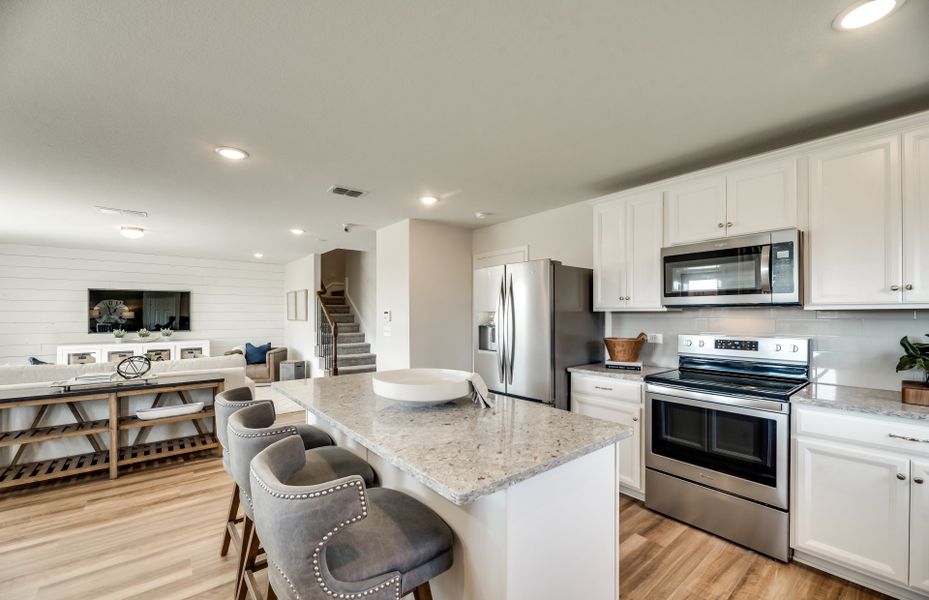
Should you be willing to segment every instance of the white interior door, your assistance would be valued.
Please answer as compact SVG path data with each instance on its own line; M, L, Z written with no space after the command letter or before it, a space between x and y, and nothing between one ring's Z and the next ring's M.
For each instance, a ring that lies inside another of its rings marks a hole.
M904 302L929 304L929 127L905 135L903 145L904 153L903 190L903 228L904 251L903 258L904 274L903 278L904 290L903 294Z
M909 507L910 499L909 460L898 455L831 442L798 438L795 443L796 454L795 494L796 500L792 516L795 521L795 544L796 548L852 569L906 585L909 558Z
M846 143L814 153L810 158L810 231L811 297L813 304L856 304L865 305L898 304L902 301L901 280L902 239L899 135Z
M797 167L795 158L789 158L763 162L746 166L732 171L726 174L727 235L732 236L786 228L797 227Z
M674 245L726 237L726 180L724 175L713 175L683 181L668 188L665 200L665 245Z
M626 283L626 224L626 200L619 200L612 203L594 206L594 310L610 310L625 307Z
M661 250L663 239L663 210L662 195L659 191L626 198L625 238L626 282L625 296L629 299L625 302L627 308L661 308L662 288Z
M911 461L911 491L910 548L910 586L929 594L929 462L923 461Z

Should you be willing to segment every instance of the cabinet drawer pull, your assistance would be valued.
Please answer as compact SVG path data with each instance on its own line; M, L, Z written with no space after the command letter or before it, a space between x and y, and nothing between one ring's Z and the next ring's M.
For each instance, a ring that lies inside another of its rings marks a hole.
M613 388L598 386L599 385L594 385L595 389L607 391L613 391Z
M929 439L923 439L911 437L890 433L888 437L901 440L913 442L925 443L929 443Z
M726 226L731 228L732 226L733 228L733 222L727 222Z
M900 290L900 286L898 285L891 285L890 288L893 291L898 291Z
M914 478L913 482L914 481L917 484L922 484L924 483L924 479L922 478Z
M720 222L718 224L718 228L723 228L725 226L724 223Z
M915 287L911 284L906 284L905 287L906 290L913 290L914 288Z
M906 476L902 474L899 473L896 475L897 479L902 481L906 480Z
M634 422L638 422L639 418L637 417L633 417L632 420Z

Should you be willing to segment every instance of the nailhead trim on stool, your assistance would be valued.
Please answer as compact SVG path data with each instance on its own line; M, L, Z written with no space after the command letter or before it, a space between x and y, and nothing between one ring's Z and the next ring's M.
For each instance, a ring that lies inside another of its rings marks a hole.
M241 438L253 438L264 437L283 434L285 433L290 434L298 434L296 427L287 427L285 428L281 428L270 430L264 430L260 433L246 434L230 429L230 432Z
M326 533L318 544L313 554L313 561L315 577L322 590L329 596L342 599L357 599L385 589L391 585L395 585L395 598L399 600L401 579L399 575L362 592L350 593L338 593L333 591L326 584L320 572L319 563L319 557L328 540L335 533L346 526L367 517L367 510L363 482L354 481L332 487L318 492L299 494L284 494L273 490L259 478L255 471L251 469L251 474L256 482L270 495L277 498L291 500L307 499L313 497L324 496L331 492L352 487L359 487L358 491L361 510L361 514L342 522ZM274 565L288 584L295 596L301 600L290 580L279 567Z

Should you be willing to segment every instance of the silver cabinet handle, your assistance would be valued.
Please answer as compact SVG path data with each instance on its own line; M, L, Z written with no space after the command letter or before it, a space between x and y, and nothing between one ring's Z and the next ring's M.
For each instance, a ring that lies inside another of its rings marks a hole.
M911 284L906 284L905 287L906 290L913 290L914 288L915 287Z
M633 417L632 420L634 422L638 422L639 418L637 417Z
M900 290L900 286L898 285L891 285L890 288L893 291L898 291Z
M727 222L726 226L729 227L733 227L733 222Z
M890 433L888 437L901 440L913 442L925 443L929 443L929 439L923 439L911 437Z
M896 475L897 479L902 481L906 480L906 476L902 474L899 473Z
M726 225L722 222L719 222L718 224L718 228L722 228Z
M613 391L613 388L599 386L595 385L595 389L607 391Z
M924 483L924 479L922 478L914 478L914 483L919 484L921 484L920 485Z

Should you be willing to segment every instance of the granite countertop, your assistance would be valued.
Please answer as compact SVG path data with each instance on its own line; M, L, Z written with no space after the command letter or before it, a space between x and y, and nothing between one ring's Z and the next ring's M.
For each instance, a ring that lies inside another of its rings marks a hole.
M593 363L593 364L571 367L567 369L570 372L575 372L632 381L642 382L646 376L673 370L672 368L662 367L643 366L642 371L638 372L606 368L603 363Z
M437 406L409 406L377 396L372 389L372 373L279 382L272 387L323 421L457 505L464 505L631 436L632 429L623 425L579 415L534 402L497 396L493 408L482 409L468 399Z
M821 407L891 417L896 417L929 422L929 407L902 403L900 391L853 387L827 384L811 383L791 397L791 404Z

